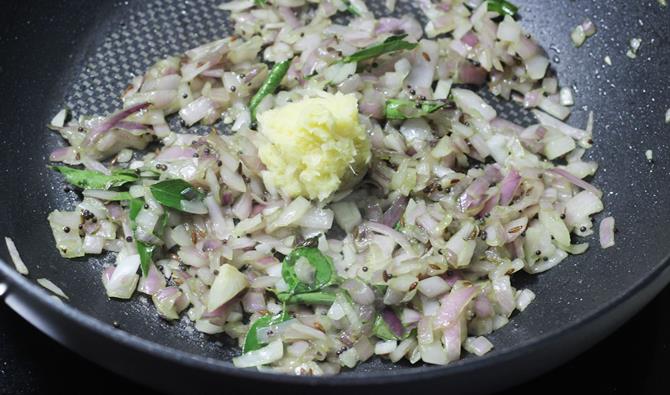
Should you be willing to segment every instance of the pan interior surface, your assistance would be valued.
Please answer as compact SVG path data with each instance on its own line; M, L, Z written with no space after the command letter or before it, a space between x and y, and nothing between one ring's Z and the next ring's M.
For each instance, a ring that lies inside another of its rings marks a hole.
M540 2L518 1L522 24L547 51L561 85L574 88L576 103L569 123L583 128L589 111L595 112L594 147L587 155L601 164L593 182L605 192L605 211L599 218L613 214L619 230L615 247L601 251L595 236L588 237L591 247L584 255L572 256L555 268L541 275L514 278L516 288L530 288L538 297L524 313L513 317L509 325L489 336L496 349L485 358L513 351L543 336L568 329L601 311L603 307L615 302L662 265L670 250L666 235L670 220L670 173L667 167L669 125L664 124L664 113L670 106L670 75L665 66L670 59L670 28L667 23L668 9L661 9L657 2L575 2L567 1ZM80 5L91 14L97 29L84 32L88 37L69 49L67 65L50 77L53 85L29 88L19 97L10 95L2 100L13 109L13 114L0 120L5 155L1 159L7 185L0 219L4 235L13 238L34 278L47 277L69 294L71 306L109 325L116 321L122 330L171 349L218 360L212 363L232 366L229 360L240 352L226 335L210 336L197 332L185 317L173 324L159 318L150 300L140 295L127 302L108 300L100 279L103 266L110 257L66 261L56 252L46 216L53 209L71 209L76 203L76 195L64 192L60 178L46 168L49 153L64 143L44 125L64 106L77 115L110 113L120 107L119 95L131 79L159 59L229 34L232 28L226 13L217 9L218 0L153 0L149 1L101 2L101 6ZM343 377L373 377L411 368L408 364L394 364L374 358L355 369L342 372ZM569 31L588 16L598 26L598 33L577 50L570 41ZM509 103L496 103L497 109L508 119L525 125L532 121L528 113ZM637 36L644 40L637 60L625 56L629 39ZM417 13L412 1L399 1L396 14ZM16 65L0 71L2 79L13 77ZM417 366L412 371L447 369L443 367ZM456 364L476 364L479 359L469 357ZM655 161L649 164L644 151L652 149ZM373 7L379 15L384 13L382 0ZM30 81L31 63L27 62L24 77ZM613 65L604 64L604 57L609 56Z

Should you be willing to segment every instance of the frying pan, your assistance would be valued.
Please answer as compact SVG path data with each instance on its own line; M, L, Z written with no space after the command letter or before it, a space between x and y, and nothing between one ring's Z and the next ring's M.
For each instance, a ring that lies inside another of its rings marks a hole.
M233 368L229 359L239 351L226 336L207 336L194 331L185 320L171 324L159 318L146 298L138 296L128 302L108 301L99 277L106 257L66 261L57 254L45 216L53 209L73 207L77 196L64 192L61 180L46 168L48 154L63 142L44 126L64 104L76 113L109 113L120 105L116 98L131 78L158 59L226 34L230 26L225 13L215 8L219 0L160 0L138 1L37 0L9 2L0 18L0 119L2 188L0 218L1 235L13 237L31 273L28 279L16 274L3 247L0 265L0 295L9 306L45 333L96 363L148 385L172 392L199 392L214 388L233 393L242 388L305 389L316 386L324 392L348 390L340 387L366 386L369 391L392 385L394 389L443 388L466 394L500 389L528 379L561 364L609 334L643 306L670 281L668 230L670 226L670 176L668 160L670 125L664 124L664 113L670 106L670 43L670 10L653 1L515 1L520 7L521 22L547 50L562 86L573 86L577 103L569 123L583 127L589 110L595 114L594 148L587 154L601 166L593 182L605 191L606 215L615 215L618 230L616 246L602 251L595 237L588 238L593 245L585 255L573 256L545 274L515 278L514 285L533 289L538 299L522 314L513 317L511 324L491 335L495 350L481 358L469 357L445 367L398 365L376 359L334 377L291 377ZM598 26L598 33L577 50L570 42L569 31L588 16ZM65 304L57 301L32 281L43 276L60 286L71 297ZM495 104L507 119L528 124L528 113L508 103ZM629 39L636 37L643 39L638 58L630 59L625 55ZM411 1L399 1L398 14L416 12ZM653 164L644 159L647 149L653 150ZM612 65L604 64L605 55L610 57Z

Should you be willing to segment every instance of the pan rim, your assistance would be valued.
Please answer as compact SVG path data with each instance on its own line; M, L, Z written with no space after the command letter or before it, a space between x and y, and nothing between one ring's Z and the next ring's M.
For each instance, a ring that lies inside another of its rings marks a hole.
M480 357L465 358L445 366L423 366L397 370L368 372L364 375L351 375L342 380L340 375L326 376L298 376L238 368L228 364L223 360L206 357L172 348L116 328L66 303L55 301L50 294L28 278L21 275L0 257L0 274L16 286L41 302L63 317L116 343L174 364L205 370L214 373L241 379L249 379L286 384L311 386L324 385L348 386L378 384L390 384L402 382L442 378L490 368L527 356L541 354L542 347L536 346L556 342L560 342L572 334L585 331L608 314L614 314L623 309L627 301L631 301L648 287L655 285L659 288L633 311L636 312L657 294L656 293L670 282L670 252L655 268L615 298L588 314L559 328L548 331L541 335L526 339L514 347L498 353L494 352ZM608 335L629 318L621 319L607 331L601 331L598 341ZM544 369L547 370L563 361L559 361ZM11 285L3 297L12 292ZM575 355L585 349L575 351Z

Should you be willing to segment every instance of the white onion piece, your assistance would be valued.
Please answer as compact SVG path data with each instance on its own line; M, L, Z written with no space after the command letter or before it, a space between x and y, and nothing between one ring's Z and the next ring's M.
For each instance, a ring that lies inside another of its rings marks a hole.
M493 349L493 344L489 340L482 336L477 337L468 337L463 343L463 348L467 351L478 356L481 356L487 353Z
M607 217L602 219L599 227L599 239L602 249L608 248L615 245L614 236L615 226L615 222L613 217Z
M193 326L200 332L212 335L217 334L224 332L224 328L218 325L213 324L210 320L197 320Z
M447 355L442 347L442 344L439 338L435 338L433 342L426 344L419 344L418 349L420 353L422 360L427 363L438 365L446 365L449 361Z
M426 40L422 40L419 46L412 56L412 66L411 71L405 82L413 88L430 88L434 78L435 67L437 63L439 55L439 49L438 44L434 41Z
M455 254L456 258L456 262L451 262L457 267L465 266L469 264L474 252L476 245L475 237L471 237L475 229L474 224L467 222L452 236L446 244L445 248Z
M530 304L535 298L535 294L531 290L527 289L523 289L517 293L516 307L518 310L523 312Z
M482 98L472 91L458 88L455 88L451 90L455 102L458 107L463 109L464 112L474 117L481 118L487 121L490 121L496 118L496 111L482 99Z
M181 77L175 74L171 74L151 80L148 80L144 82L139 92L144 92L160 90L176 90L181 82Z
M538 215L539 220L559 244L565 246L570 245L570 237L568 229L563 221L555 210L541 208Z
M330 229L332 225L334 217L334 212L329 209L323 209L316 207L314 207L309 209L301 219L296 223L300 226L307 228L326 231Z
M536 56L526 61L526 69L528 74L530 78L535 80L539 80L544 77L549 64L549 60L543 56Z
M446 328L442 332L442 343L443 343L447 358L450 361L454 361L459 359L461 354L462 332L463 331L462 326L459 321L455 323Z
M222 166L220 169L221 180L224 185L226 185L233 190L240 192L246 192L247 188L243 178L237 171L232 170L226 166Z
M349 233L362 222L362 217L358 208L354 202L339 202L331 205L330 207L333 211L335 221L341 229Z
M279 360L283 357L283 343L279 340L275 340L268 345L258 350L248 352L238 357L233 358L233 364L237 367L243 368L259 366L269 364Z
M256 333L258 340L261 344L267 344L280 337L283 337L284 333L293 325L298 321L294 319L293 319L276 324L272 325L266 327L258 328Z
M98 236L93 236L88 234L84 236L83 245L83 249L86 254L101 254L105 244L106 239Z
M388 340L386 341L381 341L375 344L374 353L377 355L387 355L391 353L396 349L397 345L397 341L395 340Z
M543 96L539 101L538 107L547 113L554 117L559 119L564 120L570 115L570 109L561 104L555 102L549 98Z
M361 224L361 226L370 230L390 237L398 244L403 248L405 253L407 253L411 256L416 256L416 252L407 239L404 235L400 233L389 227L382 224L371 222L365 222Z
M421 313L415 310L408 308L404 308L400 316L400 320L402 324L406 326L412 324L419 322L422 317Z
M412 349L418 344L414 338L410 337L402 341L398 345L389 355L389 359L393 362L397 362L402 358Z
M225 240L230 236L233 227L232 220L228 221L224 217L220 207L212 196L208 196L204 201L207 207L209 215L211 220L214 233L219 240ZM190 245L190 235L188 235L189 241L185 240L183 230L182 232L183 227L180 228L179 239L175 239L179 245Z
M240 11L254 7L255 2L252 0L233 0L231 1L222 3L217 7L223 10L234 11Z
M498 39L505 41L512 42L517 42L522 34L521 28L515 20L509 15L505 15L503 21L499 24L497 34Z
M576 47L580 47L585 41L586 37L582 26L578 24L571 32L570 36L573 43Z
M560 121L538 110L534 110L533 113L540 123L547 126L552 127L569 136L575 139L575 140L579 140L588 137L589 135L586 131L579 129L575 128Z
M282 211L279 217L267 227L268 231L271 232L279 228L288 226L297 222L306 214L310 207L310 202L301 196L300 196L295 199L286 207Z
M36 280L38 284L47 289L56 295L57 295L65 299L69 299L69 297L62 291L63 290L54 284L54 283L47 279L43 278L40 278Z
M183 246L177 253L177 254L184 264L198 268L207 266L209 263L209 261L205 255L199 250L192 246Z
M238 199L235 203L232 208L232 212L238 219L242 220L246 219L250 216L252 209L252 197L250 193L243 193Z
M219 272L210 290L208 298L207 307L209 311L213 311L225 303L229 301L249 285L248 281L245 275L240 272L237 268L229 264L225 264L218 268Z
M203 96L190 103L179 111L180 116L189 127L204 118L212 115L216 111L216 106L214 102L207 97Z
M105 286L108 296L111 297L123 299L129 299L132 295L139 279L139 277L136 273L140 265L140 259L139 255L132 255L124 257L119 256L116 266L113 270L110 278L105 282L106 276L103 275L103 283Z
M68 113L67 109L61 109L54 117L49 124L55 127L63 127L65 124L66 118L67 120Z
M357 279L348 279L340 286L344 289L347 290L349 294L354 302L363 305L370 305L374 302L375 298L374 293L371 288L361 281Z
M8 251L17 271L23 275L28 275L29 271L27 267L20 256L18 251L12 239L8 237L5 237L5 240Z
M574 101L573 94L571 88L567 87L563 87L560 91L560 104L564 106L570 106L574 105Z
M450 289L449 285L445 280L438 276L435 276L419 281L417 288L421 293L428 297L433 298L445 293Z

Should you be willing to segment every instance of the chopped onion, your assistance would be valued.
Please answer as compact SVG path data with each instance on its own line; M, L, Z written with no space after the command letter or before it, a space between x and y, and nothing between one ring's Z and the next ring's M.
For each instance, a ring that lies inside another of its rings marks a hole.
M139 277L136 273L140 265L140 259L139 255L129 255L131 256L118 257L116 266L108 277L103 273L103 283L109 297L124 299L129 299L132 295L135 289L139 279Z
M455 88L451 90L455 102L458 107L462 108L465 113L474 117L483 119L487 121L491 121L496 117L496 113L494 109L483 101L476 93L468 90Z
M68 113L67 109L61 109L57 114L51 121L50 124L51 125L55 127L63 127L65 124L66 118L67 120Z
M229 264L225 264L218 268L219 272L210 290L207 305L208 310L212 311L223 305L234 297L249 285L248 281L245 275L239 272L237 268Z
M18 251L12 239L8 237L5 237L5 240L8 251L17 271L23 275L28 275L29 271L27 267L20 256Z
M535 298L535 294L529 289L525 289L518 292L516 302L516 308L520 311L524 311L528 306Z
M602 249L608 248L615 245L614 236L615 226L615 222L613 217L607 217L601 220L599 228L599 238Z
M468 337L463 343L463 348L467 351L478 356L481 356L489 352L493 348L493 344L489 340L482 336L477 337Z
M237 367L243 368L266 365L279 360L283 357L283 344L281 340L275 340L263 348L253 351L248 352L238 357L233 358L233 364Z
M374 353L377 355L387 355L391 353L396 349L397 345L397 341L395 340L388 340L386 341L381 341L375 344Z
M454 289L448 294L443 297L440 302L440 310L436 321L436 325L444 327L448 327L459 319L461 314L467 305L476 294L476 287L464 287L459 289Z
M358 208L354 202L339 202L331 205L332 211L333 209L335 221L341 229L349 233L362 222L362 218Z
M375 298L374 293L371 288L361 281L357 279L348 279L342 284L342 288L346 290L349 294L354 302L363 305L370 305L374 302Z
M450 289L449 285L445 280L438 276L433 276L435 277L430 277L423 280L419 281L417 288L421 293L428 297L433 298L445 293Z
M122 96L123 109L108 116L82 115L70 120L62 110L49 125L70 144L51 153L50 159L124 180L123 186L84 188L84 199L71 211L53 211L48 218L59 252L66 258L116 251L116 265L103 268L102 282L109 297L128 299L137 290L150 296L161 318L190 320L198 331L209 334L225 333L241 345L249 342L250 329L264 347L234 358L234 365L267 371L317 375L338 373L343 367L353 368L376 353L389 359L443 365L461 358L462 349L481 356L494 346L484 337L508 323L515 310L524 311L536 296L531 290L512 287L512 276L520 270L536 274L554 267L569 255L586 252L589 243L572 244L571 237L593 234L593 214L603 209L602 192L587 181L599 167L584 154L593 143L593 113L589 113L584 130L566 124L576 97L549 70L549 57L513 16L490 12L484 0L418 2L425 27L412 15L376 18L363 0L339 1L276 0L269 2L234 0L220 6L230 13L234 34L159 61L133 80ZM284 136L273 135L271 118L252 123L252 115L300 105L303 98L331 98L326 91L355 97L358 108L332 108ZM340 189L316 201L289 192L284 176L274 177L288 155L304 156L302 164L317 176L341 178ZM486 85L491 95L522 104L534 112L537 123L526 128L501 118L473 85ZM352 62L340 61L346 56L365 57L367 46L387 46L389 37L409 43L408 48ZM302 248L314 248L327 257L328 265L299 256L292 269L282 264L284 257ZM351 161L324 161L318 153L303 151L304 144L357 154ZM400 100L416 109L395 120L386 120L390 100ZM155 246L147 275L139 274L141 242ZM331 277L328 285L283 301L297 282L314 286ZM614 219L600 221L601 246L613 245ZM375 320L379 317L398 341L378 341ZM357 180L346 180L361 155L370 158ZM285 316L288 302L291 314L285 321L252 326L261 317ZM5 240L18 271L28 273L10 239ZM585 37L595 33L595 25L586 19L577 32ZM350 124L360 124L370 141L357 141ZM336 22L338 11L354 14L347 25ZM270 157L259 146L270 141L278 155ZM181 193L183 180L204 194ZM157 193L157 185L171 181L176 190ZM635 56L641 41L631 42L630 56ZM169 209L168 194L180 205ZM177 113L181 120L178 126L170 117ZM330 304L316 298L334 297ZM284 151L284 139L294 146ZM199 124L194 130L176 130Z
M40 278L36 280L38 284L47 289L56 295L57 295L65 299L69 299L69 297L62 291L63 290L54 284L54 283L47 279L43 278Z

